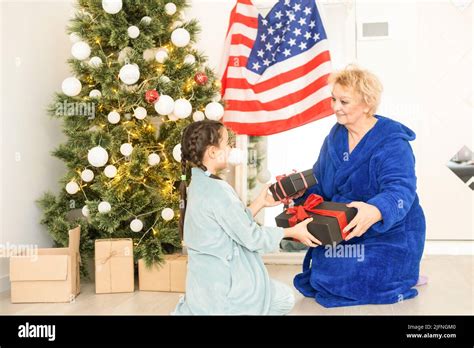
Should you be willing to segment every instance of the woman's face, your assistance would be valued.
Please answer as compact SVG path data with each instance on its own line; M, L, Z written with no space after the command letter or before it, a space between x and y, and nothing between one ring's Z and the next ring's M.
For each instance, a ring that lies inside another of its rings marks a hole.
M366 119L369 109L368 105L363 102L361 97L350 88L344 87L338 84L335 84L332 92L332 102L331 104L339 124L346 126L350 126Z

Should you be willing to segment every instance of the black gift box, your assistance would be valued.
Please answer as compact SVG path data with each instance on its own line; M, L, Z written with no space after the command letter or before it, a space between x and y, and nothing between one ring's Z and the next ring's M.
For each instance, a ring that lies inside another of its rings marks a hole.
M336 217L324 216L308 212L309 217L313 217L313 221L307 225L308 231L324 245L332 245L340 243L343 240L342 235L337 218ZM344 211L346 216L347 222L348 223L354 218L357 213L357 209L353 208L347 207L345 203L327 202L322 202L314 208L316 209L338 211ZM286 228L291 227L288 220L294 215L287 214L286 211L275 217L277 226Z
M281 183L285 191L286 195L282 192L281 188L278 183L273 184L270 186L270 190L274 199L278 201L282 198L287 198L295 195L299 191L312 186L318 182L314 176L313 171L314 170L310 169L304 171L300 173L293 173L281 179ZM302 173L304 177L308 186L306 187L302 178L301 175Z

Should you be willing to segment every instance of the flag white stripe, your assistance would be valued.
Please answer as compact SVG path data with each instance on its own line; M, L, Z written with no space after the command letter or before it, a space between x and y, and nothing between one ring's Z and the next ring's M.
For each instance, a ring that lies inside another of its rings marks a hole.
M307 74L299 78L287 83L279 85L273 88L260 93L255 93L251 88L247 89L227 88L225 92L224 99L231 100L252 101L257 100L264 103L269 102L287 96L292 93L300 91L315 81L322 76L332 72L331 62L327 61L311 71Z
M258 17L259 13L254 6L246 5L247 4L238 3L236 8L236 12L246 16L249 17L259 18Z
M303 100L299 102L278 110L272 111L256 111L248 112L225 110L224 119L227 122L252 123L260 123L288 119L312 107L319 102L329 97L331 91L329 85L325 86Z

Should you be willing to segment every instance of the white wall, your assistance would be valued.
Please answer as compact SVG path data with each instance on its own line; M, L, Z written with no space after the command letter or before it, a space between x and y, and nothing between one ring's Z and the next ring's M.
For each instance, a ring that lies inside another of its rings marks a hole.
M57 181L66 171L62 162L52 157L50 153L64 138L58 121L48 118L46 108L52 100L54 91L59 90L63 79L69 74L66 62L69 56L70 42L64 30L72 7L69 1L55 2L32 1L30 2L1 2L1 112L1 143L0 148L2 158L0 216L1 243L36 245L42 247L51 245L51 240L44 227L39 224L41 213L35 202L47 189L57 193L58 188ZM0 258L0 292L8 285L8 259Z
M464 240L474 239L473 230L474 193L462 181L447 168L446 163L464 144L473 149L472 96L472 7L462 10L456 7L452 1L357 1L356 21L387 19L390 24L390 38L382 40L357 40L357 58L360 64L374 71L381 79L385 88L379 113L398 120L414 130L418 138L412 143L417 161L418 191L427 220L427 239Z

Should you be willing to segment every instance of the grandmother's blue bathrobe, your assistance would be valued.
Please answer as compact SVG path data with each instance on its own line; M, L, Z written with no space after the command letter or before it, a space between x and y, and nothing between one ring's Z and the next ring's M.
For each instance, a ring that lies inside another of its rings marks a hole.
M415 159L409 142L415 139L414 132L400 123L385 117L376 115L378 120L374 126L361 140L349 155L348 132L344 126L337 124L333 127L324 142L318 159L313 168L318 184L308 189L304 196L294 202L299 204L311 193L319 194L327 201L342 202L362 201L375 206L380 210L383 220L376 223L360 237L356 237L335 247L343 251L342 246L353 245L350 250L363 252L362 257L352 257L347 247L345 257L333 257L338 255L321 246L309 249L306 256L303 272L294 278L294 286L305 296L315 298L317 302L326 307L331 307L370 304L388 304L415 297L418 291L412 287L418 282L419 266L424 246L425 234L425 218L416 193ZM307 269L311 260L311 268Z

